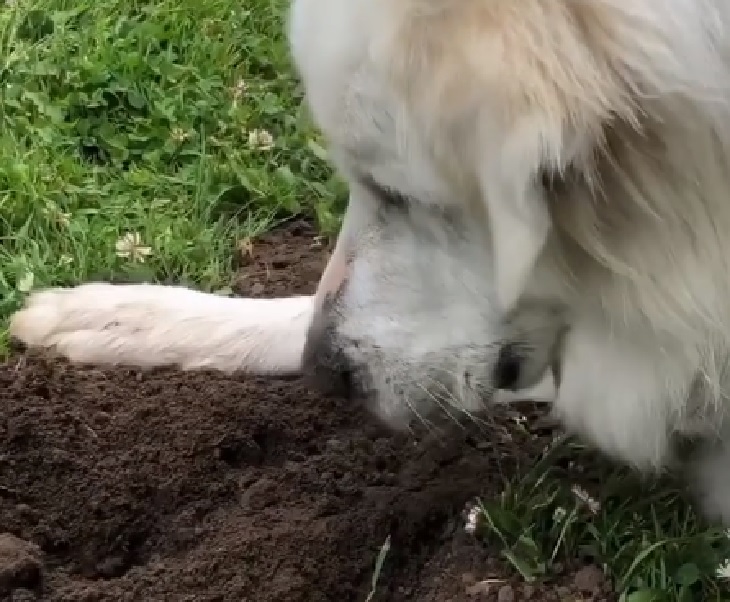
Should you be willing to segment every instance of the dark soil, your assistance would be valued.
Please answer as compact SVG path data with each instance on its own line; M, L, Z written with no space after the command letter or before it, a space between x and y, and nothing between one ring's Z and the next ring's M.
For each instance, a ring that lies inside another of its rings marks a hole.
M373 602L473 600L606 600L605 594L571 598L576 576L567 574L561 583L525 586L464 528L464 505L475 496L499 493L503 477L532 461L545 442L510 431L510 420L432 433L393 435L355 403L321 397L296 379L263 379L161 370L150 372L73 367L49 356L20 353L0 368L0 599L64 601L141 601L364 602L368 597L375 560L388 535L391 543ZM243 249L235 292L246 295L268 296L312 292L327 257L310 227L298 221Z

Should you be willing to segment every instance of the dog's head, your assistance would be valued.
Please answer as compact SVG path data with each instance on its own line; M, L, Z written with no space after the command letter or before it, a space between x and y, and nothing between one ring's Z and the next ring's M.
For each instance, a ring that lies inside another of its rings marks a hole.
M304 367L376 399L378 412L392 424L439 407L450 412L478 410L497 388L519 388L535 384L551 361L565 321L564 286L555 276L568 244L580 255L581 239L570 240L578 204L596 204L591 191L601 186L599 162L611 159L607 131L621 127L636 134L647 107L643 100L669 84L686 89L694 85L692 69L708 69L697 35L681 33L697 16L692 3L673 1L672 29L662 19L657 2L597 0L464 0L295 0L289 38L314 118L328 139L334 163L350 184L350 201L336 248L317 292L318 307L304 356ZM581 229L584 234L594 213L585 212Z

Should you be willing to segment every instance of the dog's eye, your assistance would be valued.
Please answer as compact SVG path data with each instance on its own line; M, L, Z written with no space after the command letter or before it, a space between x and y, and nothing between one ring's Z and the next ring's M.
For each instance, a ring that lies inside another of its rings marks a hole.
M372 194L389 207L406 211L412 202L411 198L391 188L385 186L377 182L369 175L362 175L359 179L361 184Z

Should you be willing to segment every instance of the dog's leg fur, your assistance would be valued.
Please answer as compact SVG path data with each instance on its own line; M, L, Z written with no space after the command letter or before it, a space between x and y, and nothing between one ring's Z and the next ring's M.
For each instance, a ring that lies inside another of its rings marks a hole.
M652 346L658 342L647 335L643 344L638 336L633 340L612 336L610 329L592 328L587 324L577 323L566 337L560 387L554 409L571 430L583 434L605 452L643 471L652 472L661 471L671 460L671 434L685 411L697 365L690 355L692 351L668 346L657 354Z
M186 369L212 369L225 372L239 371L260 374L295 373L299 371L302 351L313 312L313 298L308 296L274 299L227 298L179 287L152 285L118 285L94 283L71 288L57 288L33 293L24 308L11 318L10 335L27 346L53 348L73 362L149 367L170 365Z

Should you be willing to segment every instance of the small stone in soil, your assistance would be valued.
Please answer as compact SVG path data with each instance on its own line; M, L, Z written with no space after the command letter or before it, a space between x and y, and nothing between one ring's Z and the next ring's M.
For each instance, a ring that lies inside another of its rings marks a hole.
M514 602L515 598L514 588L510 585L504 585L499 589L497 597L498 602Z
M473 597L477 597L483 594L486 595L492 591L492 583L489 581L480 581L469 585L466 588L466 592L467 596Z
M603 571L597 565L587 565L579 570L574 576L573 581L576 588L583 593L591 593L600 589L604 579Z
M276 483L270 479L263 477L251 485L244 491L240 494L240 502L243 507L249 510L260 510L274 503L276 499Z
M38 547L9 533L2 533L0 537L0 593L6 594L18 588L25 588L30 589L36 587L39 583L42 571L41 553Z
M468 586L474 584L477 580L475 576L471 573L463 573L461 577L463 583Z

